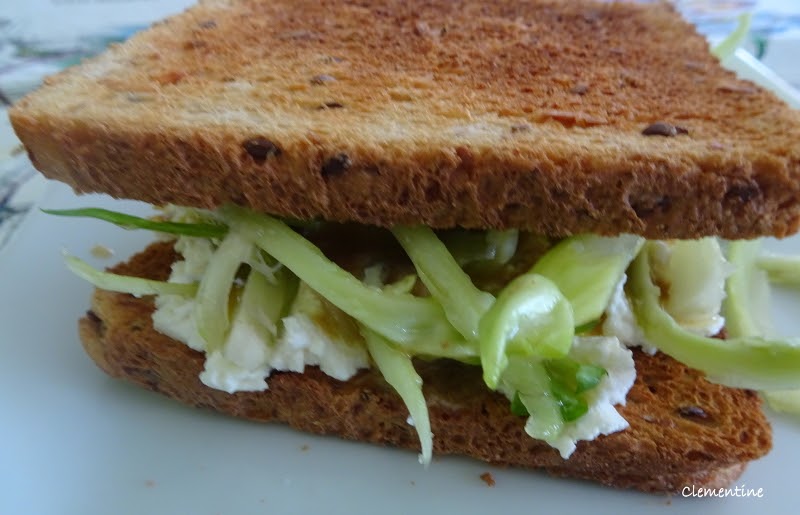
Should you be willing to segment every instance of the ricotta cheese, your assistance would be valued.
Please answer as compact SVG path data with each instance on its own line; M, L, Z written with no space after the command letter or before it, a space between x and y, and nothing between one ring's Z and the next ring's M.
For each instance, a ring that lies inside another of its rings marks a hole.
M205 341L198 332L195 317L195 300L177 295L160 295L155 300L156 309L152 317L155 329L164 334L206 354L205 365L200 380L209 387L232 393L239 391L262 391L268 389L267 378L273 370L302 372L306 366L319 366L323 372L339 380L347 380L360 369L370 366L365 344L359 341L347 341L325 332L304 313L296 311L282 320L283 328L281 337L275 341L276 328L251 320L239 310L234 314L228 334L222 348L209 351ZM203 238L181 237L176 240L175 248L184 258L172 265L171 282L199 282L215 249L213 243ZM309 303L308 298L317 294L307 291L304 295L306 306L313 305L316 317L324 316L322 302Z
M635 367L631 351L625 348L616 337L576 337L569 354L570 357L580 363L598 365L606 369L607 373L596 387L585 393L589 410L575 421L567 423L557 436L546 441L558 450L563 458L567 459L574 451L579 440L592 440L601 434L605 435L626 429L630 424L613 408L617 404L625 405L627 394L634 382L636 375Z
M652 254L653 272L657 283L665 285L668 291L661 302L664 308L682 328L703 336L714 336L725 326L725 318L720 314L725 296L725 282L732 269L724 257L717 241L711 238L694 241L658 242ZM637 323L630 303L624 291L627 276L623 275L616 287L606 310L602 330L604 335L617 337L623 344L630 347L638 346L651 355L658 350L647 341L642 330Z

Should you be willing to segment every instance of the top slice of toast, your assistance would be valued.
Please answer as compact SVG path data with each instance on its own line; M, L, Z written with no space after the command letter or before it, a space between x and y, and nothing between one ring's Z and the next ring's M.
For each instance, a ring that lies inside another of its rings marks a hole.
M652 238L689 238L715 234L730 238L791 234L800 223L800 116L770 93L725 71L709 52L706 41L665 2L641 4L549 0L484 2L468 0L293 1L216 0L205 2L138 35L102 55L48 79L43 87L11 108L12 123L38 169L82 192L95 191L152 202L211 207L230 202L281 215L382 225L422 223L435 227L520 228L555 236L586 232L609 234L632 232Z

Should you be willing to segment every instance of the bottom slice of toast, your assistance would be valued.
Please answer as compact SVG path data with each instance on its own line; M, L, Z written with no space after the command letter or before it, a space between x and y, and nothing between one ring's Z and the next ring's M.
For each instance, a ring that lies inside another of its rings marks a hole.
M497 465L543 469L553 475L591 480L616 487L653 492L678 492L685 486L719 488L737 480L748 462L766 454L771 446L771 429L761 409L761 401L755 392L724 387L707 382L701 374L660 353L650 356L634 350L637 377L624 405L617 408L631 426L626 430L580 444L567 461L545 443L531 438L524 431L524 418L511 414L507 398L484 387L479 368L445 360L417 363L429 408L436 454L462 454ZM307 367L305 373L275 372L268 380L268 391L229 393L205 387L198 378L205 360L202 354L154 330L151 321L153 299L96 290L91 309L79 324L83 347L100 368L111 375L198 407L209 408L237 417L264 422L280 422L302 431L404 448L420 449L416 430L407 423L408 412L400 398L375 370L363 370L346 382L333 379L314 367ZM116 273L165 280L177 256L170 242L158 242L112 270Z

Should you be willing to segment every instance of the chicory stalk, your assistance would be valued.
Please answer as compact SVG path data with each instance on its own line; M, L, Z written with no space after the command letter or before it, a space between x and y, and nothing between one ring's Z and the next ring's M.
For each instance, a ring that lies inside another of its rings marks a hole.
M197 294L194 314L199 335L206 341L208 352L221 348L225 340L230 324L229 312L230 294L236 274L242 264L252 259L254 248L252 242L236 232L230 232L222 241L210 259Z
M97 270L84 261L74 256L68 256L64 257L68 269L81 278L87 281L96 287L105 290L130 294L135 296L156 295L177 295L191 297L198 292L198 283L178 283L166 282L116 274Z
M399 226L392 229L393 233L403 247L413 263L421 280L443 308L448 319L466 340L475 340L478 335L478 322L494 301L494 297L474 286L469 276L463 271L445 246L430 228L424 226L406 227Z
M220 350L211 351L206 358L206 366L199 379L210 387L233 393L237 391L258 391L266 387L265 378L270 368L269 363L271 348L276 340L281 316L288 302L290 291L289 283L291 279L288 273L280 273L271 280L258 271L251 269L246 279L223 346Z
M403 344L403 349L415 356L426 356L452 359L472 364L479 364L480 360L478 350L475 345L470 343L456 335L455 339L444 342L437 342L431 339L423 337ZM417 280L417 275L410 274L393 283L383 286L383 291L389 293L399 293L406 294L411 292Z
M268 342L273 342L277 334L278 325L282 316L286 314L289 305L297 286L291 282L298 282L286 270L280 270L270 278L255 270L251 270L244 286L238 308L240 314L248 323L266 330L270 334L264 338Z
M407 294L411 292L416 284L417 278L416 274L409 274L400 279L393 283L388 284L383 287L383 291L390 293L394 293Z
M714 55L721 61L732 55L744 40L749 32L751 23L751 13L744 13L739 16L737 26L735 30L711 50Z
M511 282L502 290L496 301L479 322L479 342L484 381L490 388L495 389L512 356L546 358L562 357L568 353L574 334L573 308L552 281L536 274L524 274Z
M765 396L771 408L775 410L775 411L788 413L794 415L800 415L800 390L778 390L774 391L762 392Z
M463 340L449 323L442 309L433 298L421 298L408 294L384 292L366 285L351 274L326 258L316 246L282 222L267 215L253 213L234 206L227 206L221 209L222 216L234 230L250 240L284 265L314 290L340 309L377 333L393 342L407 345L426 340L431 350Z
M519 239L519 231L515 229L511 229L502 231L496 230L488 230L485 237L488 246L492 251L492 261L500 265L508 263L512 259L516 252Z
M421 447L420 462L426 466L431 462L433 443L428 411L422 388L422 379L415 370L410 356L401 350L394 347L385 339L370 329L362 327L362 334L365 339L369 353L386 381L397 391L408 409L415 428L419 436Z
M227 231L227 227L221 224L168 222L148 219L100 208L83 208L79 209L60 210L42 209L45 214L61 216L93 218L109 222L126 229L144 229L158 232L178 235L211 238L223 238Z
M440 238L459 265L463 266L471 263L482 262L487 264L502 265L508 262L516 252L520 233L515 229L500 231L495 230L481 231L474 231L457 229L440 233Z
M580 235L563 240L545 254L533 267L531 272L549 278L572 304L575 325L579 327L599 319L608 305L615 288L630 263L642 247L645 239L632 235L623 235L611 238L592 235Z
M689 366L705 372L711 381L734 387L758 390L789 389L800 387L800 340L770 340L754 337L743 337L724 340L699 336L680 327L675 321L660 305L660 289L652 283L648 249L646 248L634 261L629 272L629 291L635 316L647 340L660 350Z
M768 253L764 253L758 257L756 262L758 267L767 273L770 282L782 285L796 287L800 286L800 256L786 256Z
M779 263L773 256L767 267L761 267L765 256L760 256L761 248L761 240L730 242L728 248L728 259L736 268L728 280L727 287L728 296L725 301L726 330L731 337L750 336L767 336L773 331L769 325L769 289L768 278L772 280L774 274L782 274L778 279L785 284L787 278L791 280L791 271L775 265ZM800 390L774 390L761 392L774 410L800 415ZM797 267L800 263L795 262L793 268L797 279Z
M733 338L744 337L766 337L771 331L768 327L768 285L766 274L755 266L761 250L761 240L739 240L729 242L727 256L733 270L726 283L726 297L723 303L723 313L725 317L725 325L728 336Z

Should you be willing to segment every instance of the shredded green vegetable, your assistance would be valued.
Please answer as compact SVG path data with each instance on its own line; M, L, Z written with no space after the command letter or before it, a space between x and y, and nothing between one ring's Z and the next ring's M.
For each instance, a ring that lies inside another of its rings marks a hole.
M444 309L446 315L451 324L468 340L475 340L478 335L478 323L494 301L493 296L476 288L467 274L463 271L444 245L430 228L422 226L410 227L397 226L392 231L412 261L420 278L432 295Z
M756 261L761 250L761 240L755 240L731 241L728 246L728 260L735 268L726 283L726 297L723 304L727 335L734 338L743 337L763 337L768 335L765 318L768 300L762 297L768 294L768 285L764 272L756 268Z
M761 252L761 240L730 242L728 249L729 260L735 267L734 273L729 277L727 285L728 296L725 301L726 327L731 337L766 336L773 331L768 323L769 295L768 272L770 281L775 275L784 285L787 279L797 278L797 267L800 262L791 263L793 259L771 256L758 256ZM775 390L761 392L774 410L800 415L800 390ZM767 266L761 266L765 261Z
M769 404L775 411L787 413L794 415L800 415L800 390L781 390L775 391L763 392L763 393Z
M474 231L458 229L441 232L439 236L458 264L464 266L473 263L481 263L487 265L504 265L516 254L519 237L519 231L515 230L498 231L494 230L482 231Z
M501 387L505 391L514 392L513 396L518 398L520 402L516 406L517 411L521 413L521 404L529 416L525 426L526 433L535 438L547 441L557 437L561 432L565 422L561 413L560 402L551 392L551 381L541 361L531 359L515 358L510 360L503 374Z
M565 356L569 350L574 334L574 325L571 305L552 282L545 277L529 273L516 278L504 288L493 305L480 321L479 342L484 381L490 388L495 389L509 362L510 356L548 358Z
M223 238L227 231L227 227L219 224L167 222L159 221L143 218L99 208L84 208L80 209L61 210L41 209L43 213L60 216L93 218L109 222L126 229L143 229L170 234L210 238Z
M737 269L727 282L726 316L729 341L706 338L686 330L673 319L679 308L692 314L713 303L703 293L708 281L724 283L724 273L717 262L700 267L697 261L720 254L716 240L669 243L670 261L650 263L656 245L632 234L611 238L583 234L560 241L539 259L529 273L516 277L495 297L476 287L460 266L474 261L503 266L517 253L518 231L448 231L440 238L428 227L397 227L391 230L415 266L417 272L389 285L381 284L379 268L372 285L365 284L324 256L318 247L279 219L231 206L217 211L225 224L161 222L96 208L68 210L42 210L52 215L97 218L124 227L219 240L200 284L178 284L117 275L96 270L76 257L66 257L67 267L99 288L138 295L194 295L197 329L211 351L222 348L229 331L231 307L266 334L268 344L278 334L280 319L297 303L299 284L321 302L322 297L357 321L374 364L405 402L420 438L422 463L431 462L432 434L420 376L414 370L411 356L446 358L482 365L485 384L509 395L511 412L529 416L524 429L533 437L554 443L566 425L579 419L590 410L586 393L597 387L608 372L602 367L576 362L568 356L575 333L591 331L601 320L614 291L629 267L628 292L637 321L649 342L685 364L705 372L713 380L730 386L764 390L768 400L780 409L799 411L800 393L788 389L800 388L800 340L766 339L755 305L754 284L764 282L762 269L777 283L800 285L800 258L768 255L759 257L758 242L731 242L728 257ZM673 307L661 294L650 274L667 273ZM230 296L242 264L251 267L239 299ZM432 296L419 298L411 294L418 276ZM355 328L350 318L336 312Z
M254 251L253 244L236 232L230 232L219 245L209 262L202 280L196 297L195 316L198 332L205 341L209 352L222 347L230 325L229 311L230 301L230 294L236 274L242 264L251 259Z
M245 317L249 324L261 328L264 339L269 343L275 341L277 334L277 328L281 318L286 314L289 308L289 302L294 296L297 286L291 283L296 282L287 271L281 270L274 276L274 280L270 280L263 274L255 270L250 270L239 303L239 315Z
M746 13L739 16L737 27L733 32L711 50L714 55L721 61L732 55L744 40L749 32L751 23L751 13Z
M531 271L549 278L570 302L573 308L575 325L579 327L599 319L608 305L615 288L630 263L637 254L645 241L639 236L627 235L611 238L589 235L580 235L563 240L545 254L533 267Z
M776 284L795 287L800 287L800 256L786 256L768 253L763 253L756 261L757 266L768 274L769 281Z
M66 255L65 261L68 268L79 277L87 281L98 288L105 290L130 294L135 296L158 295L167 295L194 296L198 289L198 284L172 283L116 274L97 270L84 261L74 256Z
M280 221L266 215L256 214L237 207L227 207L222 209L223 218L230 223L231 227L249 239L288 268L303 281L337 307L371 329L393 342L409 346L423 347L453 355L465 354L458 348L463 346L463 340L448 321L443 310L433 298L421 298L406 294L384 292L368 286L325 257L317 247ZM429 352L436 356L440 352Z
M408 409L415 428L419 436L421 448L420 462L427 466L431 462L433 445L427 405L423 395L422 386L422 380L415 370L409 355L400 350L395 348L381 336L367 328L362 327L362 334L365 339L370 354L384 378L399 394Z
M649 253L646 248L634 261L629 274L631 298L635 316L648 341L667 354L689 366L705 372L711 380L729 386L759 390L800 388L800 340L768 340L751 337L734 338L728 341L700 336L682 329L659 304L660 293L659 288L653 284L650 275Z
M415 285L417 280L417 275L411 274L400 279L394 283L388 284L382 288L383 290L389 293L393 293L406 294L410 293L413 289Z

